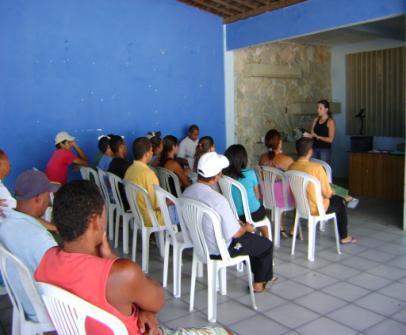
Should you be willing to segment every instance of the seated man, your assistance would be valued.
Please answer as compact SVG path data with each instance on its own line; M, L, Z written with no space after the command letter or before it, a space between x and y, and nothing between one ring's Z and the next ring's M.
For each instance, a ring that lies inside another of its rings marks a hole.
M124 179L134 183L144 188L148 193L159 224L163 226L163 221L154 188L154 185L159 185L159 180L155 173L148 165L152 158L153 154L152 146L149 140L145 137L141 137L134 140L133 145L133 151L134 161L125 174ZM152 224L149 217L146 206L143 199L137 199L143 218L145 226L151 226Z
M298 158L295 162L291 164L288 170L304 172L315 177L320 181L323 203L326 213L336 213L339 235L342 244L355 243L356 241L347 233L347 217L345 200L337 195L334 195L330 186L327 175L322 165L310 161L313 154L313 139L303 137L296 142L296 147ZM318 215L317 205L315 191L313 185L309 185L307 192L311 214L314 215Z
M266 283L277 280L273 276L273 246L271 241L264 237L252 234L255 230L252 224L244 224L238 221L233 212L228 201L224 196L212 189L212 186L216 184L221 176L221 171L230 165L227 158L214 152L209 152L200 157L197 168L198 176L198 182L188 187L183 194L183 196L203 202L214 210L220 215L223 234L225 240L231 257L241 255L249 255L254 275L254 290L257 292L263 292L266 288ZM214 233L210 223L207 223L205 234L210 254L214 257L218 257L220 253L215 240Z
M98 148L101 154L101 156L99 161L97 165L97 167L103 170L103 171L107 171L113 157L113 153L110 145L111 137L107 135L102 135L104 136L99 137L98 144Z
M109 165L107 170L112 173L123 179L128 168L131 165L126 158L127 152L127 147L124 140L122 136L116 135L112 135L110 142L110 147L114 158L111 161Z
M179 149L177 154L178 158L182 158L187 160L190 168L192 169L194 165L194 157L196 150L197 145L198 147L199 133L199 127L196 125L191 125L188 130L188 135L181 141L179 145Z
M171 331L157 326L156 315L164 304L164 290L158 283L146 276L138 265L127 259L121 259L114 255L108 243L106 235L106 214L103 200L96 186L88 181L74 181L60 188L55 197L54 206L54 220L64 242L63 247L56 247L49 250L44 256L35 273L35 279L40 282L49 283L60 287L74 294L119 318L126 325L129 335L148 334L175 334ZM188 329L180 330L177 334L228 334L223 328L205 328L203 329ZM109 333L105 326L95 321L88 320L86 326L88 335L105 334Z
M30 170L23 173L17 178L16 183L15 190L17 202L16 210L11 210L7 215L0 223L0 243L4 245L10 252L21 260L33 274L45 252L50 248L57 245L54 239L40 221L48 206L50 192L56 191L56 186L50 183L45 174L39 171ZM26 314L32 320L37 320L34 310L23 288L19 285L16 288ZM19 282L19 275L10 269L10 273L11 281L17 285Z
M16 201L12 196L9 191L3 183L2 180L10 174L11 165L9 160L8 157L4 151L0 149L0 199L2 200L2 204L0 210L1 210L0 214L6 215L4 214L9 210L14 209L16 206Z
M75 143L75 138L66 132L59 132L55 138L55 142L56 148L47 164L45 173L50 181L60 183L61 185L65 184L68 180L68 167L73 164L88 166L88 161L85 155L79 146ZM70 151L73 147L78 155L78 157Z

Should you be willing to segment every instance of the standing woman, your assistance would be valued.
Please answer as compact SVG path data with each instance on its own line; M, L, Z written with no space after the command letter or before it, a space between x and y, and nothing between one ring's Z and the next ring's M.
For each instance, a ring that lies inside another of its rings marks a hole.
M313 157L324 161L331 165L331 147L334 140L336 127L335 121L333 120L330 109L330 103L326 100L319 100L317 110L318 116L314 120L311 128L311 132L309 137L313 138L314 142L313 148L314 152Z

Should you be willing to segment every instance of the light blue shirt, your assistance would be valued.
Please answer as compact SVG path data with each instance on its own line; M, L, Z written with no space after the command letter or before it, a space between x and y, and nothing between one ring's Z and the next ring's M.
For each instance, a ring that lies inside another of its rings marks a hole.
M112 157L105 155L103 155L100 160L98 164L98 167L104 171L108 171L110 163L111 163L112 159Z
M46 229L42 224L32 217L12 209L7 215L7 217L0 222L0 243L10 251L14 255L25 264L31 273L33 274L40 262L44 254L48 249L57 245L51 234ZM20 281L19 276L15 270L10 267L9 272L10 280L15 286L17 294L21 301L26 315L32 320L37 320L33 307L23 288L19 283Z
M254 170L250 169L242 169L243 178L239 178L238 181L243 185L246 190L250 212L250 213L254 213L260 208L261 204L257 198L254 188L258 186L258 180ZM238 215L240 216L244 215L244 213L241 195L238 189L233 186L232 190L232 194L234 202Z

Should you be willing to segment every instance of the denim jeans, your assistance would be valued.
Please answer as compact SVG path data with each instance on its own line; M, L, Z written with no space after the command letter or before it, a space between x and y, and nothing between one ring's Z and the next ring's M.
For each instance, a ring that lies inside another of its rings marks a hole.
M331 149L329 148L314 148L313 151L313 158L319 159L322 160L330 165L331 165Z

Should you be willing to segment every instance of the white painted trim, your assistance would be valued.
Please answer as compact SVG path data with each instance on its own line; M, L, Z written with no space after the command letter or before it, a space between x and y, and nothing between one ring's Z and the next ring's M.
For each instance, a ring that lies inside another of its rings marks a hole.
M223 43L224 61L224 65L225 105L225 120L226 142L226 147L230 146L236 142L235 133L235 115L234 92L234 51L226 51L226 25L223 25Z

